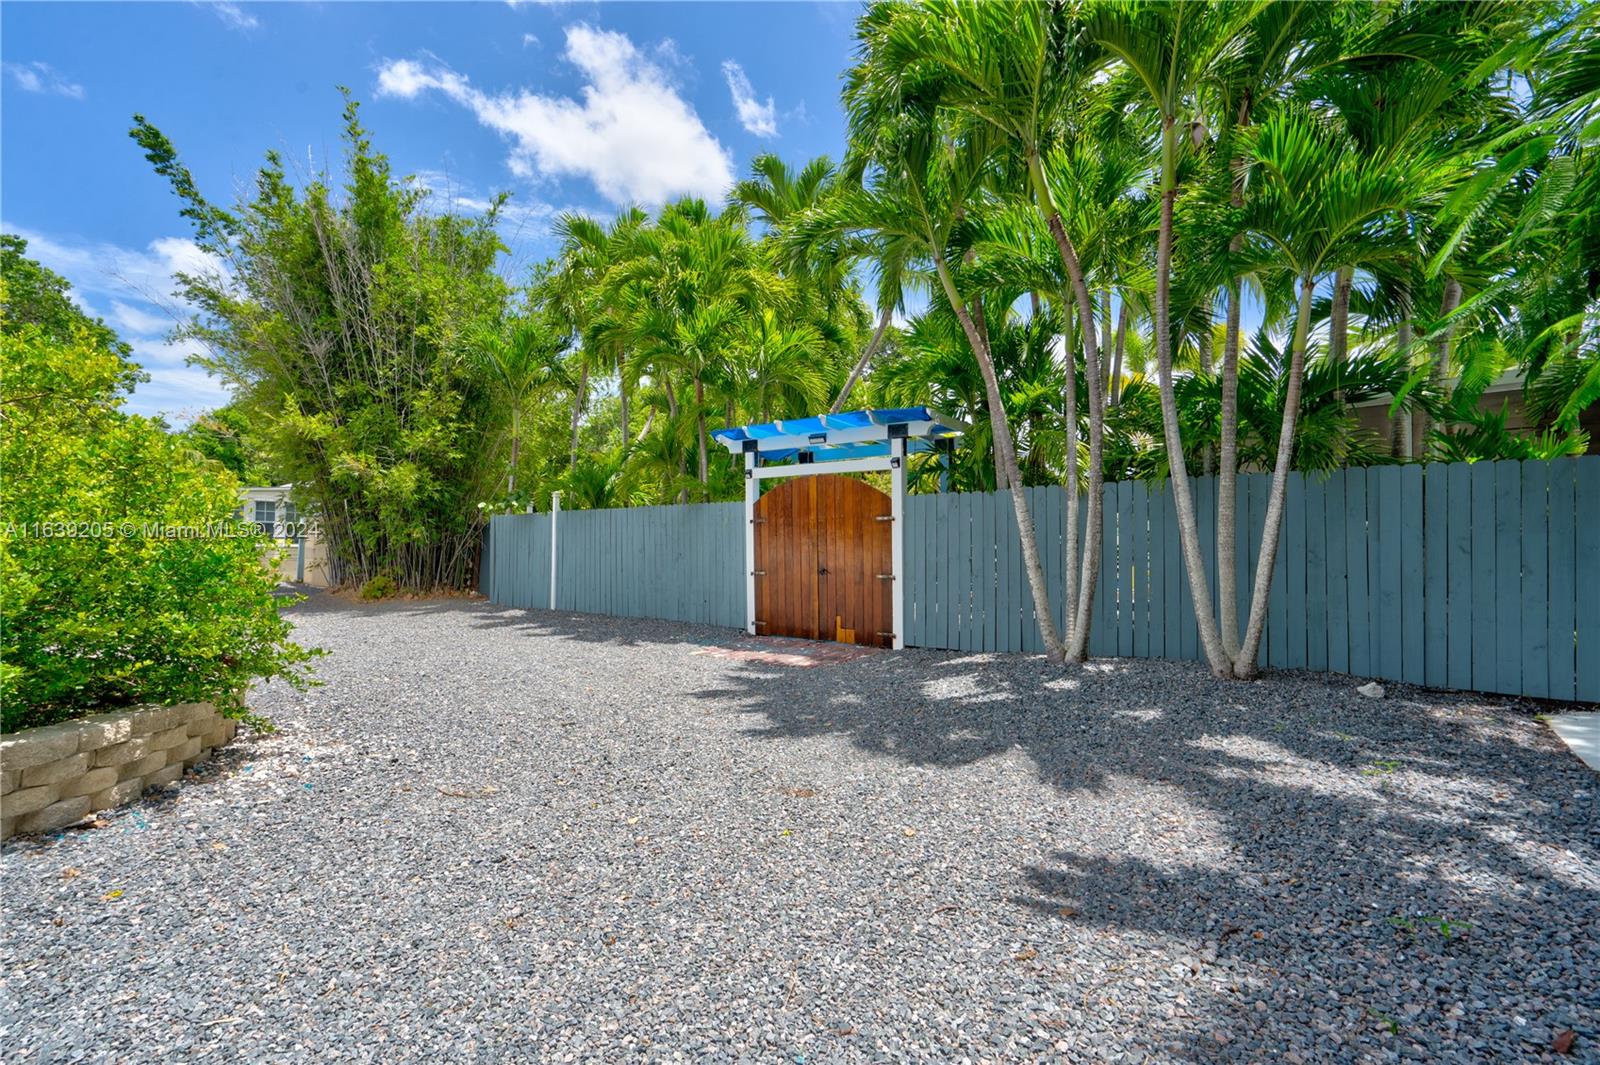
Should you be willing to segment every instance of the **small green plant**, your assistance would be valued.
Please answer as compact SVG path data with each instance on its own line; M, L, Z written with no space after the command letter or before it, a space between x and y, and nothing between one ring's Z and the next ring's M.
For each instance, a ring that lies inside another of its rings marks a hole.
M368 600L378 600L388 598L397 594L399 590L398 585L393 577L386 575L379 575L370 579L362 585L360 592L361 598Z
M1441 915L1436 916L1420 915L1414 918L1398 915L1387 918L1390 925L1413 936L1417 934L1420 926L1432 927L1447 941L1464 933L1471 928L1471 924Z
M1401 768L1402 763L1396 760L1389 760L1379 759L1372 762L1370 766L1361 771L1363 775L1372 776L1386 776Z
M1366 1013L1372 1018L1379 1022L1381 1026L1388 1030L1390 1034L1398 1034L1400 1030L1400 1024L1396 1018L1382 1011L1366 1006Z

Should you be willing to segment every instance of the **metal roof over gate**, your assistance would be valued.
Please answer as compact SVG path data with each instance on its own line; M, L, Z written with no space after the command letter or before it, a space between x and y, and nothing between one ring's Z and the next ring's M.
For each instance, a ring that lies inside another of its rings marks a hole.
M821 462L889 456L892 440L904 439L907 452L934 450L940 440L952 440L970 428L966 423L924 406L891 408L836 413L717 430L711 435L733 454L754 453L762 465L799 457L801 462Z

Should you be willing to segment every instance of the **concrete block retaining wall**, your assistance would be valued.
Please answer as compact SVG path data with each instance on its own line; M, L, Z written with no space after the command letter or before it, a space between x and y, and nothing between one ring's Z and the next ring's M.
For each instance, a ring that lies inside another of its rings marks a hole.
M177 780L185 770L234 738L237 722L223 717L211 703L190 703L167 707L141 707L0 735L0 840L21 833L53 831L71 824L93 811L133 802L145 791Z

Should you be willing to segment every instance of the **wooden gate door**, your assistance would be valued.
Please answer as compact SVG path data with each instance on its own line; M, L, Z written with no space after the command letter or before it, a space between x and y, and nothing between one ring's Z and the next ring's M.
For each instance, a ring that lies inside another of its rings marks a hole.
M887 647L892 646L892 553L890 497L863 482L839 474L791 477L761 496L755 507L756 632L765 635L791 636Z

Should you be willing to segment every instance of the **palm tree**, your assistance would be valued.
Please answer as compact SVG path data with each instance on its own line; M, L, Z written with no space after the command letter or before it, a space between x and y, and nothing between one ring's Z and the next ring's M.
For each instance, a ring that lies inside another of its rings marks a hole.
M762 308L790 309L794 302L794 286L773 272L748 237L741 213L732 209L713 217L702 200L684 200L664 208L653 226L636 231L630 245L630 257L612 266L604 282L613 303L619 308L620 333L636 351L639 360L661 379L672 416L684 403L671 385L672 374L687 378L696 428L697 477L703 495L709 483L708 448L708 386L728 380L727 359Z
M976 131L954 142L943 137L932 101L902 94L875 64L863 62L849 72L846 91L855 157L846 170L864 183L842 191L814 210L803 228L821 233L856 234L884 246L912 251L931 266L939 288L958 319L982 373L991 420L998 478L1010 488L1037 619L1049 658L1060 662L1063 651L1056 629L1013 440L988 342L974 319L971 306L959 286L948 254L953 234L984 178L984 165L995 149L991 139ZM869 53L876 22L888 16L883 8L872 8L861 20L863 51Z
M826 351L825 341L817 329L809 323L788 324L773 308L763 308L752 319L744 336L740 338L729 361L732 390L731 397L739 408L749 412L754 419L763 422L772 421L778 411L814 410L825 400L828 389L827 377L819 368L819 361Z
M1357 264L1404 256L1408 232L1400 212L1413 201L1425 199L1431 181L1438 179L1418 155L1384 158L1365 152L1345 131L1302 106L1284 106L1253 133L1248 148L1259 181L1242 217L1249 238L1263 255L1279 262L1297 289L1296 316L1283 402L1283 416L1248 619L1239 651L1230 664L1233 674L1244 679L1254 675L1264 625L1299 411L1313 296L1319 275L1335 264Z
M1326 61L1327 40L1330 36L1311 27L1312 19L1334 13L1331 6L1323 12L1295 0L1278 0L1261 8L1243 26L1232 58L1209 64L1203 98L1209 105L1209 122L1217 131L1216 160L1227 160L1226 172L1217 176L1226 183L1228 204L1235 213L1243 208L1246 194L1247 163L1242 142L1252 126L1257 109L1273 100L1307 68ZM1238 265L1245 236L1236 223L1227 238L1225 294L1226 306L1220 385L1217 500L1217 568L1220 642L1227 657L1236 657L1241 643L1235 584L1237 538L1238 406L1241 306L1246 280Z
M884 342L896 311L903 306L904 261L866 240L833 234L824 237L814 234L796 239L789 224L817 205L839 187L837 172L827 157L817 157L796 173L773 154L762 154L751 161L752 177L736 184L729 199L756 211L757 217L778 235L779 263L806 282L806 290L821 293L826 311L846 290L846 279L851 268L860 263L877 264L876 324L868 342L861 351L832 402L829 413L840 412Z
M1067 584L1068 611L1064 656L1076 662L1085 657L1101 544L1101 498L1104 411L1099 340L1095 329L1094 302L1080 254L1065 224L1045 168L1045 155L1064 121L1069 101L1081 100L1094 66L1061 6L1014 0L969 4L951 0L929 0L921 5L882 4L862 20L873 28L864 38L863 61L871 78L893 94L903 83L936 96L939 105L959 113L971 128L962 135L981 142L999 135L997 150L1016 152L1022 165L1016 180L1043 220L1068 278L1067 299L1076 309L1088 383L1089 463L1087 534L1077 581L1077 463L1068 463ZM1077 416L1075 388L1068 387L1065 398L1069 450L1075 450Z
M507 469L507 496L516 496L516 471L520 463L524 414L538 393L555 387L568 388L571 384L561 357L570 343L570 337L556 328L547 317L536 315L513 321L505 331L484 332L472 350L476 365L494 394L505 403L510 419L510 457Z
M581 342L570 423L569 466L577 461L577 442L582 413L587 403L590 368L618 373L621 437L625 442L629 434L631 388L624 339L602 281L609 267L625 255L634 236L649 218L642 210L630 207L605 224L578 213L566 213L557 218L554 229L562 244L556 267L535 284L537 300L562 312L580 335Z
M1175 208L1180 186L1180 166L1185 156L1205 143L1206 135L1199 95L1222 60L1226 59L1261 4L1218 5L1214 3L1167 0L1137 3L1124 1L1099 4L1087 16L1087 32L1142 90L1154 110L1159 127L1159 154L1155 172L1159 215L1155 261L1154 335L1164 436L1168 454L1180 458L1184 453L1173 378L1172 310L1171 290ZM1210 601L1188 473L1182 461L1172 461L1170 467L1182 551L1202 649L1215 675L1231 674L1231 660L1224 647Z

